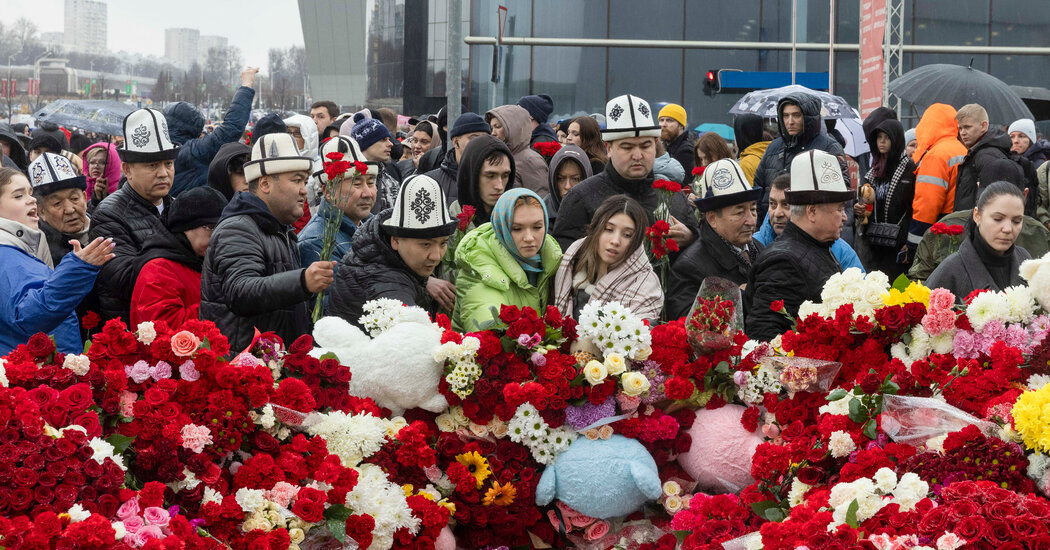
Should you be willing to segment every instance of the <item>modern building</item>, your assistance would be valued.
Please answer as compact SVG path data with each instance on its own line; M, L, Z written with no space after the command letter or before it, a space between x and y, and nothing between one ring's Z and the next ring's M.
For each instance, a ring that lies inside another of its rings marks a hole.
M93 0L65 0L64 9L64 43L67 48L76 52L101 55L108 53L108 43L107 4L103 1Z
M368 38L366 27L369 11L381 11L394 2L374 0L374 5L365 0L299 0L298 4L305 45L310 94L314 100L330 100L348 108L358 107L365 104L368 78L367 67L377 65L378 61L369 61L366 66L366 46ZM400 86L401 72L395 71L388 81ZM398 56L397 51L383 51L385 57ZM400 94L400 89L389 89L384 92L391 95ZM390 26L398 27L396 20Z
M210 50L226 48L228 45L228 38L223 36L211 35L199 35L198 47L199 53L198 61L204 68Z
M510 38L543 39L555 42L569 39L691 41L740 43L740 47L707 48L538 45L464 45L462 65L464 101L469 110L481 113L495 105L514 102L525 93L549 93L554 98L556 118L603 111L607 99L630 91L652 102L676 102L686 107L691 125L707 122L732 122L728 110L747 90L705 94L704 79L710 69L734 69L758 72L790 72L792 64L792 0L738 0L718 3L715 10L710 0L654 0L646 3L629 0L523 0L512 2L463 2L464 36L492 42L499 33L499 3L507 7L503 36ZM1050 74L1050 55L980 50L984 46L1050 48L1050 10L1036 9L1026 0L904 0L902 71L933 63L970 64L1013 85L1043 86L1043 75ZM368 18L368 104L400 100L406 113L433 112L445 103L444 72L447 29L446 0L382 0ZM797 0L796 41L814 47L828 44L831 30L837 45L836 52L799 50L795 58L797 72L826 73L833 68L832 91L856 105L859 85L858 53L860 1L836 1L833 14L827 0ZM949 46L950 51L930 53L915 50L930 45ZM905 103L902 115L913 120L919 113ZM326 2L308 2L320 11ZM768 50L754 44L770 43Z
M194 62L198 62L200 58L200 35L199 30L190 28L170 28L165 30L165 57L178 67L184 70L188 70Z

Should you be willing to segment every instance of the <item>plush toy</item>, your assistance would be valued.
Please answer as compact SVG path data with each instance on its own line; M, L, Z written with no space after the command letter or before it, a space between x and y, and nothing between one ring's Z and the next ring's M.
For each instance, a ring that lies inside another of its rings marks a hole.
M438 385L444 373L443 363L434 360L434 352L440 344L442 329L430 321L425 311L419 308L404 308L400 321L371 338L358 328L338 317L326 317L319 320L314 327L314 338L317 346L310 354L317 357L329 352L334 353L342 363L350 368L352 375L349 390L352 395L372 398L378 405L390 409L395 416L403 414L405 410L418 407L433 412L442 412L449 404L439 392Z
M692 442L689 451L678 456L678 461L684 470L697 481L701 491L713 493L737 492L753 482L750 473L753 455L757 447L763 440L761 435L747 431L741 424L741 419L746 408L739 405L726 405L714 410L699 409L690 431Z
M544 507L556 498L582 514L599 519L608 519L627 515L636 511L646 502L661 497L662 487L655 462L645 447L635 440L614 434L609 440L578 438L543 472L536 491L536 504Z
M863 223L867 224L869 220L869 217L873 210L874 204L876 200L874 188L868 183L866 183L861 187L859 195L861 204L865 205L866 210L865 211Z
M1023 262L1020 266L1019 273L1028 283L1029 288L1039 305L1045 310L1050 310L1050 253L1038 259L1030 259Z
M446 525L441 531L434 543L434 550L456 550L456 540L450 528Z

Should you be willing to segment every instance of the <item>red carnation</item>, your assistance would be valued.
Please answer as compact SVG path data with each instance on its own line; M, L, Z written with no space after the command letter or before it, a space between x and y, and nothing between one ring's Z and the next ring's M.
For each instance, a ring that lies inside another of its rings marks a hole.
M476 212L475 207L468 205L464 205L461 212L457 216L458 223L457 226L457 231L466 231L472 220Z
M97 327L101 322L101 318L98 313L92 311L88 311L84 316L81 322L81 326L86 330L91 330Z
M784 304L783 300L774 300L770 305L770 309L775 312L780 312L784 311Z
M350 516L346 519L345 526L346 535L356 541L359 548L367 548L371 545L373 537L372 532L375 527L375 521L372 516L364 514L355 514Z
M336 151L326 154L326 158L332 161L338 161L344 159L344 153Z

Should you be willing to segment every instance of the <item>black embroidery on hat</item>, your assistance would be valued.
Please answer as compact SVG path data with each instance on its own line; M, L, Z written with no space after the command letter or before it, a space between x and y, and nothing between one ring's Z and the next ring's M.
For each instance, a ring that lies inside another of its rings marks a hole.
M416 192L415 196L410 206L417 220L421 224L425 224L436 207L436 205L429 192L423 188L419 188Z
M613 121L617 121L623 113L623 109L620 105L616 104L612 108L609 113L609 118L613 120Z
M638 109L639 113L646 117L650 117L650 112L648 108L645 104L639 104Z
M34 186L39 185L43 183L44 170L43 163L36 163L32 165L31 176Z
M132 132L132 141L135 146L141 148L148 144L150 139L151 134L145 124L141 124Z
M730 188L734 181L732 173L726 167L719 167L714 172L711 178L711 181L714 188L720 191L724 191Z

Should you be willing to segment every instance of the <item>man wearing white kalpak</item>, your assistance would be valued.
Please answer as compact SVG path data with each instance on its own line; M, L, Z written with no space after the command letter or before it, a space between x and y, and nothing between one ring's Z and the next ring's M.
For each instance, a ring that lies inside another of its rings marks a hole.
M755 340L769 340L790 329L790 321L780 312L772 311L770 305L777 300L783 300L784 310L793 318L805 300L819 302L823 286L830 276L843 270L831 251L831 246L839 237L846 218L846 208L856 194L845 186L838 160L833 156L820 150L810 150L797 155L791 163L791 188L785 192L791 215L781 235L760 254L749 275L744 300L750 307L746 321L746 333Z

